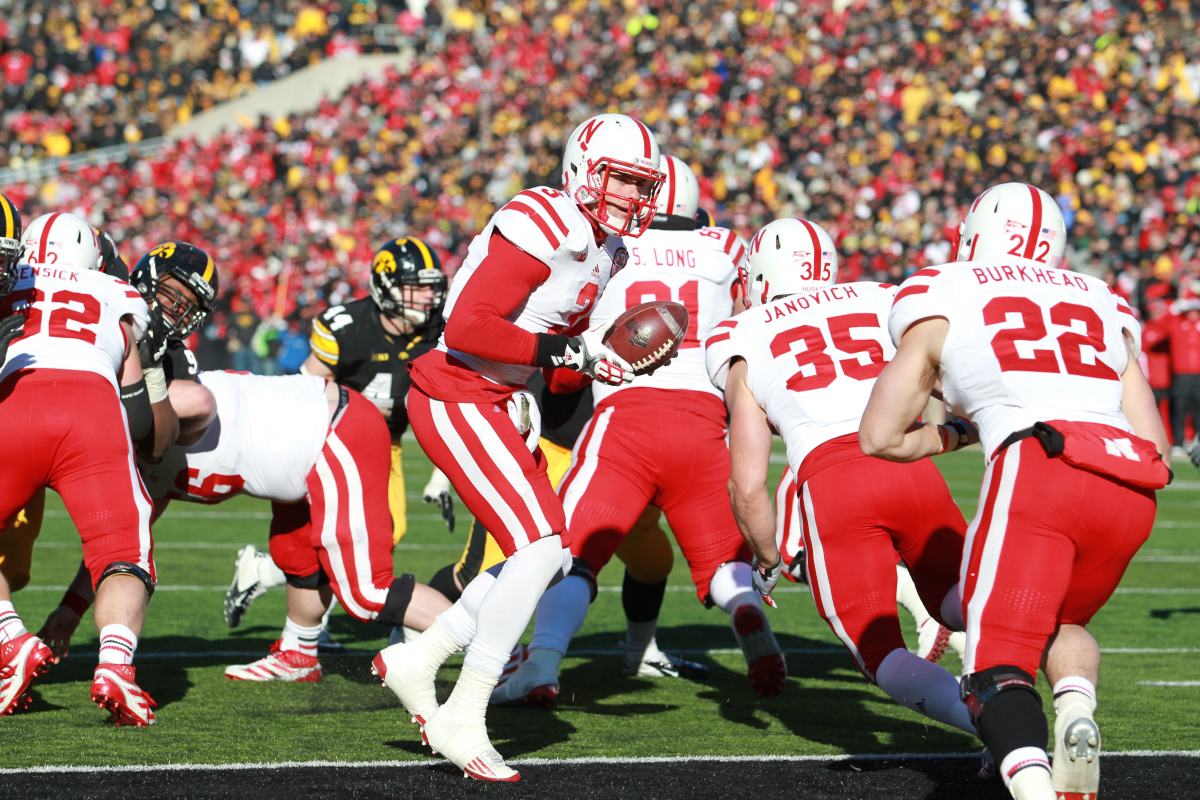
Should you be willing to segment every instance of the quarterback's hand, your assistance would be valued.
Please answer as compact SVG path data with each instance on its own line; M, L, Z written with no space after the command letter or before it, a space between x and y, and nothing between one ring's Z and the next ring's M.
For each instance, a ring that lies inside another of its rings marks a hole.
M166 324L161 312L152 312L146 330L138 344L141 366L145 370L161 363L168 347L168 334Z
M756 560L754 564L753 579L754 587L762 597L765 603L772 607L776 607L776 603L771 595L777 585L782 569L782 559L777 559L773 565L765 565Z
M569 338L561 365L580 372L602 383L616 386L632 382L634 375L632 366L604 344L602 340L609 326L601 325L586 330L582 334Z
M0 321L0 366L5 362L8 346L12 341L23 334L23 326L26 318L23 314L15 313Z
M422 494L424 502L437 505L449 532L453 532L455 528L455 516L453 496L450 491L451 486L446 474L435 468L423 490Z
M37 635L53 651L55 664L67 656L71 639L81 619L75 611L65 606L59 605L48 617Z

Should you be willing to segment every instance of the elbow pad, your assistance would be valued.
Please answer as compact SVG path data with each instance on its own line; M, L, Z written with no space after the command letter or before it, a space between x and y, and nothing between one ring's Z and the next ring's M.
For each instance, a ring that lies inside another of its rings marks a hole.
M122 387L120 397L127 416L131 440L136 443L141 441L153 432L153 414L145 380L140 380L136 383L126 387Z

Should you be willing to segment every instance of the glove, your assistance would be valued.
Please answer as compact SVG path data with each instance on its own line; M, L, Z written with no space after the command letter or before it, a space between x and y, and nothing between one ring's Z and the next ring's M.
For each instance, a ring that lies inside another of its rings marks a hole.
M525 440L527 446L532 453L537 451L541 430L541 412L533 394L527 391L517 391L512 394L507 402L507 408L511 419L518 432Z
M753 579L754 588L762 597L765 603L772 607L777 607L771 595L777 584L782 570L782 560L778 558L773 566L765 566L756 561L754 566Z
M0 366L4 363L9 345L13 340L23 335L24 331L23 326L26 318L23 314L15 313L0 321Z
M1200 442L1195 443L1189 452L1189 456L1192 463L1197 469L1200 469ZM3 358L0 358L0 362L2 362Z
M152 312L145 332L139 341L138 346L142 369L146 370L160 364L165 355L168 346L167 329L165 321L161 313Z
M950 416L945 424L937 426L941 441L941 453L955 451L979 442L979 431L973 423L961 417Z
M554 366L563 366L580 372L604 384L616 386L632 382L634 376L632 366L603 343L603 338L609 326L602 324L589 329L578 335L568 339L565 352Z
M450 491L451 486L446 474L435 468L422 492L424 502L437 505L449 532L453 532L455 528L455 517L453 496Z

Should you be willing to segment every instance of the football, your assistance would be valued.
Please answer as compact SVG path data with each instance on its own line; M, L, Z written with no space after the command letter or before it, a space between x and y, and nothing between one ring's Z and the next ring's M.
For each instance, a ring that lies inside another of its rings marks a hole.
M659 300L641 304L627 310L616 319L604 337L604 343L633 366L635 374L647 373L666 363L674 356L688 329L689 315L686 307L676 302Z

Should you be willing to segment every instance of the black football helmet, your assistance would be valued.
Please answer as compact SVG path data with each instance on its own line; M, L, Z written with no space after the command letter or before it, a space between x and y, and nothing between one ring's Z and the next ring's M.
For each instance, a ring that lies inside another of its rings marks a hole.
M218 288L218 274L213 260L203 249L186 242L172 241L159 244L141 257L130 274L130 281L142 295L153 313L161 313L169 339L183 339L196 330L214 309ZM194 302L176 287L163 281L168 276L189 289L195 297Z
M23 230L21 216L15 205L4 195L0 193L0 295L7 294L16 283L16 266L20 262L23 248L21 242Z
M700 227L711 227L715 226L715 219L712 213L703 207L699 207L696 213L695 218Z
M381 313L391 318L405 321L418 328L428 325L439 316L444 305L448 282L435 251L419 239L410 237L392 240L379 249L373 258L369 289L371 297ZM434 296L427 302L418 302L414 290L419 287L432 287Z

